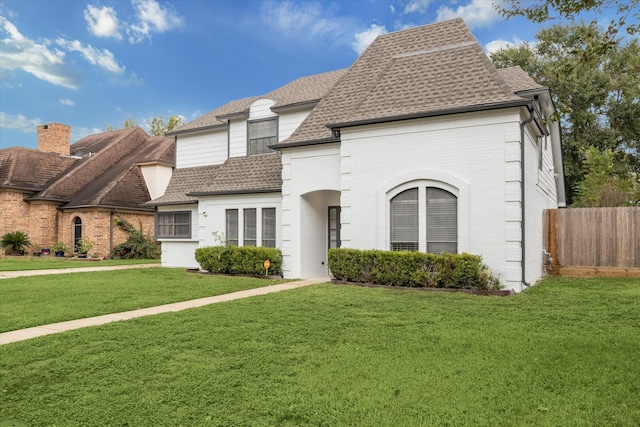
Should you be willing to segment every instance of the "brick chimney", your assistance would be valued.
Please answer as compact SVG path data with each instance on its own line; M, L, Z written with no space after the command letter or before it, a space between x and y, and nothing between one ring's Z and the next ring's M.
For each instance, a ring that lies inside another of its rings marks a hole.
M58 153L64 155L70 155L70 137L71 127L69 126L57 123L52 123L48 124L37 126L38 140L38 151Z

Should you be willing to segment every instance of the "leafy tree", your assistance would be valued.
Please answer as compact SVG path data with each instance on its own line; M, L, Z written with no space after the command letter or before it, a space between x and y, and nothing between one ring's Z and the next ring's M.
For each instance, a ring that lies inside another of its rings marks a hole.
M150 134L154 136L160 136L184 124L185 122L184 117L179 115L171 115L167 121L165 122L162 116L156 116L152 119L146 122L150 128Z
M589 147L585 153L585 164L587 172L583 179L578 184L576 188L576 198L574 206L579 207L603 207L637 205L640 201L640 185L633 180L619 175L616 170L613 151L608 149L602 152L597 147Z
M640 33L640 27L638 23L640 19L640 0L546 0L538 1L505 0L495 6L502 15L508 18L516 16L523 16L535 23L544 23L550 20L561 19L568 19L573 21L581 12L592 12L594 16L609 16L615 13L615 18L611 20L605 34L608 44L615 44L620 31L624 29L630 36ZM596 24L596 18L590 24Z
M594 24L555 26L537 32L535 43L520 45L493 53L491 57L498 68L519 65L539 83L550 88L562 127L563 156L567 186L568 203L572 202L578 184L588 171L585 155L588 147L595 147L602 153L610 149L617 175L624 178L637 175L640 171L640 54L640 47L635 39L613 45L606 49L592 48L607 43L607 34ZM582 54L590 45L594 54L586 57Z
M110 124L106 124L104 130L105 132L114 131L112 130L131 128L138 127L138 123L137 122L134 118L130 117L124 120L122 127L118 128L117 128Z

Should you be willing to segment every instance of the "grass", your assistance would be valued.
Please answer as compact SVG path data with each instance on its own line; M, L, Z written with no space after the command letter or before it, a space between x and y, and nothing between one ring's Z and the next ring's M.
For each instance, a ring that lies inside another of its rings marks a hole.
M282 282L254 278L207 275L189 273L182 269L158 268L140 269L25 277L0 280L0 333L13 330L63 321L131 310L192 299L223 294L241 290L265 286Z
M18 271L31 270L56 269L101 266L127 265L138 264L160 264L160 259L153 259L111 260L77 259L71 258L50 256L34 257L25 257L9 256L11 257L0 258L0 271Z
M505 298L323 285L101 326L0 346L0 419L14 419L31 425L100 426L126 425L287 426L357 425L368 426L640 426L640 339L640 280L554 278L516 296Z

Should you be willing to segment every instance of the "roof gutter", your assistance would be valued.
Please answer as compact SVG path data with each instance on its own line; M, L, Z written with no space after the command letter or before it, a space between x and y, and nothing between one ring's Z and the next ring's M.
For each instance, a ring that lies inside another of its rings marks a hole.
M278 143L268 147L274 150L280 150L286 148L302 147L307 146L317 145L329 143L333 143L340 142L340 140L335 138L323 138L325 139L313 140L309 141L309 140L305 141L289 143L284 142Z
M232 195L239 194L237 195L247 194L270 193L281 193L281 188L276 188L272 189L247 190L223 191L198 192L185 193L188 196L194 197L203 196L226 195Z
M433 117L456 114L491 110L515 107L530 106L531 100L523 99L491 104L486 104L452 108L433 111L422 112L402 115L353 121L330 124L326 125L332 130L338 128L374 124L413 119Z

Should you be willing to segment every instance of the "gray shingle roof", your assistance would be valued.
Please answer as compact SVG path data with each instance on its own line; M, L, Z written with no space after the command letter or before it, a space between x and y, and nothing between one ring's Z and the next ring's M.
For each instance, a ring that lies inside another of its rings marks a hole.
M524 91L542 89L547 89L546 87L541 85L536 82L519 66L514 66L512 67L504 68L496 70L502 77L512 90L516 93Z
M330 125L345 125L388 120L460 110L472 107L489 107L495 105L524 102L524 98L518 97L490 61L462 19L455 19L379 36L365 51L298 128L281 146L302 144L310 142L332 140Z
M222 165L208 165L208 166L174 169L173 173L164 195L161 196L146 203L147 206L180 204L189 204L197 202L197 198L185 195L196 190L202 186L203 182L212 182Z
M347 69L333 71L299 78L265 95L241 99L232 101L166 134L171 135L226 125L226 122L217 119L221 116L248 113L251 104L258 99L270 99L276 102L273 108L283 108L289 106L311 102L320 100L330 89L347 71Z
M270 192L280 192L282 187L281 167L281 155L277 153L266 154L243 157L235 157L227 159L215 176L207 181L202 180L197 188L189 194L193 195L224 194Z
M229 158L221 165L215 165L175 169L164 195L146 203L147 206L186 204L196 203L198 195L235 194L270 192L280 192L282 187L281 170L281 156L277 152L268 154Z

